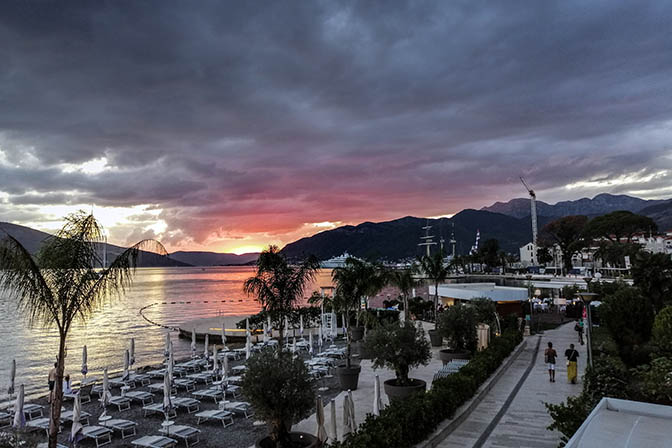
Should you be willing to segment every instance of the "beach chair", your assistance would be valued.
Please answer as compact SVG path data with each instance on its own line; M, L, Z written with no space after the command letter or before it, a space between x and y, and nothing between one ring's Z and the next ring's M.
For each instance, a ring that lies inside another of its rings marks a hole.
M153 395L149 392L143 391L130 391L125 393L125 397L129 398L133 401L137 401L141 402L142 406L154 403Z
M114 396L110 398L109 403L111 405L116 405L118 408L119 412L126 411L124 410L129 410L131 406L131 402L130 398L123 396Z
M206 410L195 414L195 417L197 417L197 424L200 425L202 421L212 420L216 420L221 421L224 427L226 427L234 424L233 415L230 411L222 410Z
M148 389L153 393L163 393L164 388L164 384L162 383L155 383L148 385ZM177 395L177 389L175 384L174 383L171 387L171 395Z
M199 411L200 407L200 401L196 399L192 398L184 397L177 397L173 399L173 405L178 409L182 408L186 409L189 414L191 414Z
M130 437L136 435L136 429L137 423L129 420L121 419L113 419L106 421L97 423L101 426L109 428L113 430L119 431L123 441L126 437Z
M201 373L196 373L187 375L187 378L194 380L196 382L202 382L207 385L207 384L212 382L213 381L213 377L212 373L208 372L199 372Z
M35 404L24 404L23 412L26 420L31 420L35 418L39 418L43 417L43 406Z
M163 378L165 373L165 369L158 369L156 370L148 371L146 374L151 378Z
M246 371L247 367L244 365L239 365L231 368L231 372L235 375L241 375Z
M168 437L162 436L145 436L131 442L133 445L146 448L167 448L176 446L178 442L174 439Z
M63 394L64 400L75 399L78 394L82 404L85 404L91 402L91 394L94 386L93 382L88 384L82 385L77 389L72 390L72 392Z
M61 411L60 422L68 422L73 423L74 412L71 410ZM85 411L81 411L80 416L80 422L88 426L91 415L90 413Z
M185 389L187 393L188 392L192 391L197 389L196 388L195 381L191 379L187 378L181 378L179 379L175 379L174 382L175 387Z
M109 428L93 425L95 426L83 426L81 433L85 438L90 438L94 440L97 448L104 445L111 444L111 436L112 432Z
M242 376L234 375L236 376L231 376L227 377L227 382L230 384L239 385L242 381Z
M139 374L135 373L130 375L129 378L131 380L137 384L138 383L142 386L146 386L150 384L150 376L145 374Z
M156 403L148 405L142 407L143 413L144 418L149 414L153 413L157 413L165 415L162 403ZM177 409L173 408L167 417L169 418L173 418L177 416L176 410Z
M200 440L200 430L190 426L182 425L175 425L168 427L164 427L159 430L160 433L170 437L173 437L181 439L184 441L186 447L189 447L191 441L191 445L196 445Z
M11 425L13 416L9 413L0 411L0 428L3 428Z
M48 437L49 433L50 419L46 417L41 417L26 422L26 426L30 428L44 430ZM59 433L61 429L59 424Z
M201 399L212 398L216 405L218 398L223 397L223 392L220 386L215 387L198 391L192 392L192 396L193 395Z
M240 395L242 391L241 387L237 385L227 385L226 387L225 394L229 394L230 395L235 399L237 399Z
M254 415L254 411L253 411L249 402L237 401L223 401L219 403L219 409L229 411L235 413L241 414L247 419Z

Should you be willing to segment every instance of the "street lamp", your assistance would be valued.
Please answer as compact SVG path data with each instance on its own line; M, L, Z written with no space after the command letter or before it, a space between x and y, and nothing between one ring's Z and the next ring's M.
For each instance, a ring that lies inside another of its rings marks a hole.
M585 291L587 292L579 292L575 295L578 295L584 304L586 308L587 321L587 332L586 330L587 341L588 365L592 368L593 364L592 349L592 334L591 305L590 307L591 302L595 300L598 294ZM587 289L588 291L591 278L586 278Z
M527 283L528 289L528 303L530 311L530 320L529 325L530 331L533 327L533 324L532 326L533 320L532 321L533 313L532 292L532 286L531 282L532 276L531 274L527 274L526 276L528 284Z

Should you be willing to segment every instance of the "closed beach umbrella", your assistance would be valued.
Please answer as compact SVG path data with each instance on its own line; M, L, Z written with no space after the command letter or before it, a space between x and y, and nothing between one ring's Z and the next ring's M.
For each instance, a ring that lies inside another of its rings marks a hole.
M223 380L227 378L228 376L228 357L225 353L225 355L223 359L223 369L222 376Z
M130 358L129 363L131 366L134 365L135 361L135 342L134 338L131 338L130 345Z
M109 388L108 370L105 367L103 375L103 382L101 394L99 400L103 409L102 417L106 415L106 408L111 398L111 394Z
M12 359L12 362L10 370L10 384L7 392L10 396L14 394L15 388L16 363L16 361Z
M24 384L20 384L18 394L15 403L14 409L14 413L13 428L23 428L26 422L24 412L23 410L24 406Z
M207 333L205 334L204 351L204 357L207 359L209 355L209 334Z
M316 436L322 445L327 441L327 435L325 425L324 408L321 395L318 395L317 399L316 408L316 421L317 427Z
M289 323L288 318L289 317L285 316L284 320L286 332L285 337L286 341L285 342L286 346L289 342Z
M267 318L267 324L269 335L269 339L272 338L272 333L273 329L272 328L272 324L270 315L268 315Z
M330 337L335 338L337 335L338 328L337 325L337 317L335 312L331 312L331 320Z
M300 317L300 334L301 338L303 338L304 332L303 316L301 314Z
M80 433L82 431L83 427L80 421L81 417L81 399L79 394L76 394L75 396L73 408L73 421L70 434L69 441L74 444L77 444L82 437Z
M129 358L130 360L129 351L125 349L124 356L124 367L122 376L122 380L126 380L128 378L129 374Z
M212 371L215 376L216 376L218 369L218 363L217 350L216 346L213 346L213 369Z
M380 386L379 375L375 375L374 384L374 396L373 411L373 415L378 416L380 415L380 411L382 408L382 400L380 390Z
M267 326L267 325L264 321L263 326L263 343L265 343L268 341Z
M82 359L81 372L85 379L87 372L88 374L88 366L87 362L88 360L87 351L87 347L88 346L84 345L82 351Z
M163 411L166 419L168 419L168 416L172 410L171 389L171 380L167 371L164 375L164 382Z
M350 399L348 395L346 394L343 401L343 436L344 438L353 431L350 425L351 420L350 417L350 410L349 401Z
M221 336L221 337L223 348L224 351L228 351L228 348L226 347L227 339L226 341L225 327L225 323L226 322L222 321Z
M246 331L246 344L245 346L246 360L250 358L251 354L251 335L248 327Z
M174 361L172 343L171 343L169 351L169 356L167 362L166 372L168 373L170 381L172 385L173 377L173 373Z
M335 399L332 399L330 404L331 416L330 420L331 424L331 434L332 442L336 442L338 440L337 425L336 407L336 403Z
M312 356L314 352L313 345L313 334L311 330L309 333L309 354Z
M323 337L323 327L321 322L319 327L318 342L318 347L320 352L322 351Z
M296 351L296 338L294 335L292 345L291 351L292 349L292 353L295 353Z
M192 335L191 346L192 356L193 358L196 354L196 335L195 328L192 328Z
M165 358L168 358L169 354L170 347L171 343L170 332L168 331L166 332L165 343L164 354Z
M342 321L343 335L345 336L347 332L346 318L346 314L344 312L342 315Z
M355 419L355 412L354 401L353 399L351 390L348 390L347 395L348 396L349 416L350 420L349 425L352 433L356 430L357 426Z

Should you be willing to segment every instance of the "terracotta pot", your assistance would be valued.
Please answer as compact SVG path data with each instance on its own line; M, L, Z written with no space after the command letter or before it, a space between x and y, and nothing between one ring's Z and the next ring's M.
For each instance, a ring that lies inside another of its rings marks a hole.
M314 435L302 432L290 432L290 439L292 443L291 447L296 448L318 448L322 446L318 439ZM257 448L275 448L275 444L268 436L263 438L256 441L255 446Z
M464 350L457 351L452 349L443 349L439 351L439 359L442 361L444 365L453 360L454 359L470 359L471 355L471 352Z
M350 329L350 333L351 341L354 342L358 341L362 339L363 339L364 333L364 328L365 327L362 326L358 327L351 327Z
M358 386L359 375L361 371L361 367L358 365L351 365L351 367L339 366L334 369L334 374L338 379L342 390L356 390Z
M439 347L443 345L443 337L438 330L429 330L428 332L430 337L431 345L434 347Z
M400 386L396 385L397 379L391 379L384 381L384 389L390 401L401 401L418 394L423 394L426 390L426 382L419 379L410 379L413 384L406 386Z

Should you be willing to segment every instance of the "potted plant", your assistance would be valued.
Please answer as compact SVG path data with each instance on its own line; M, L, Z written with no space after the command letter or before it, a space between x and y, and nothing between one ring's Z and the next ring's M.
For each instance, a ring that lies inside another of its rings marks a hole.
M419 270L424 273L426 277L433 281L435 290L433 308L433 314L435 322L435 327L433 330L429 330L429 334L432 346L438 347L442 346L443 338L438 330L438 296L439 298L438 290L439 284L446 279L449 273L448 269L444 264L443 253L440 251L431 256L427 255L419 258Z
M337 312L344 313L346 320L345 324L348 329L346 336L346 361L344 365L338 366L333 370L343 390L356 390L361 369L360 365L353 365L351 358L351 346L353 339L353 329L350 325L350 314L358 310L362 299L375 294L384 286L387 279L386 271L378 266L349 256L345 262L345 266L335 268L332 272L332 278L336 286L333 304ZM359 330L355 331L355 336L359 336ZM363 337L363 327L361 333Z
M298 432L291 432L292 423L307 417L312 411L315 399L314 386L306 366L300 358L294 358L291 353L267 349L247 360L247 369L242 381L242 389L245 396L254 408L256 415L267 423L269 430L269 435L257 441L256 448L295 448L317 447L322 446L317 438L310 434Z
M447 308L441 315L439 321L439 331L442 337L449 339L451 348L439 350L439 357L445 365L453 359L469 359L471 355L476 349L477 345L476 314L474 308L461 304L457 304Z
M395 371L396 378L384 381L384 389L390 400L402 400L415 394L422 393L426 390L426 382L422 380L408 377L410 368L428 364L431 357L430 345L426 338L424 330L407 321L401 323L393 322L385 323L370 332L365 342L366 350L373 354L373 368L387 367Z

